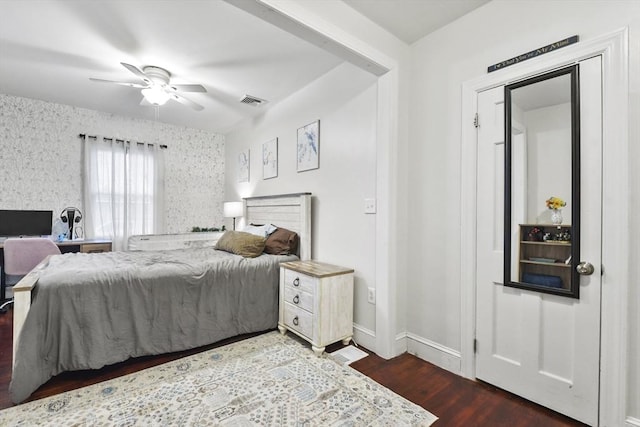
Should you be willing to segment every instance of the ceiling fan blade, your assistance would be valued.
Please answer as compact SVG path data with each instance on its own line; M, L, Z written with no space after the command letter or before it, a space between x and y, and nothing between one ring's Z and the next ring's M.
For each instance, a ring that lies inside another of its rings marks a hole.
M201 85L197 84L172 84L169 86L173 89L177 91L184 92L191 92L206 93L207 91L205 87Z
M132 87L135 88L145 88L148 86L142 84L126 82L108 80L93 78L89 78L91 81L103 83L110 83L115 84Z
M204 109L204 107L182 96L175 93L171 93L171 99L181 103L190 107L197 111L200 111Z
M120 63L131 72L142 79L149 84L150 80L143 71L133 65L122 62Z

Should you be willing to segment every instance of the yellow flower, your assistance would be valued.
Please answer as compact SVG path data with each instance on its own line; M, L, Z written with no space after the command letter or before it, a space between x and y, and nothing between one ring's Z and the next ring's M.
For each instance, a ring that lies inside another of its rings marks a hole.
M562 200L562 199L558 197L553 196L548 199L545 202L548 209L552 209L554 210L559 209L562 207L566 206L566 202Z

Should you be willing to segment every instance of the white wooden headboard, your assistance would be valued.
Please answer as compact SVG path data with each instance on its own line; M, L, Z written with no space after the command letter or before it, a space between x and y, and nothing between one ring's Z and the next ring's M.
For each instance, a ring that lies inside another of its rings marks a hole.
M245 223L265 224L270 223L298 233L300 238L299 253L300 260L311 260L311 193L297 193L293 194L251 197L243 199Z

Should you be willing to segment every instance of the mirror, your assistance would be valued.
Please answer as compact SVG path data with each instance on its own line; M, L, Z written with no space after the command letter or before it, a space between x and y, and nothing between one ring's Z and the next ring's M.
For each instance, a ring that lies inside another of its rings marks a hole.
M578 64L505 86L505 162L504 285L508 286L579 298L579 278L576 267L579 262L580 220L580 169L579 100Z

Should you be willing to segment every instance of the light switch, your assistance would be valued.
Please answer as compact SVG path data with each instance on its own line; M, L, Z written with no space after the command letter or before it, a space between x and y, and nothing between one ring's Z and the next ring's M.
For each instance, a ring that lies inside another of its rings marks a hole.
M367 214L375 214L376 212L376 199L372 198L368 198L364 200L364 213Z

